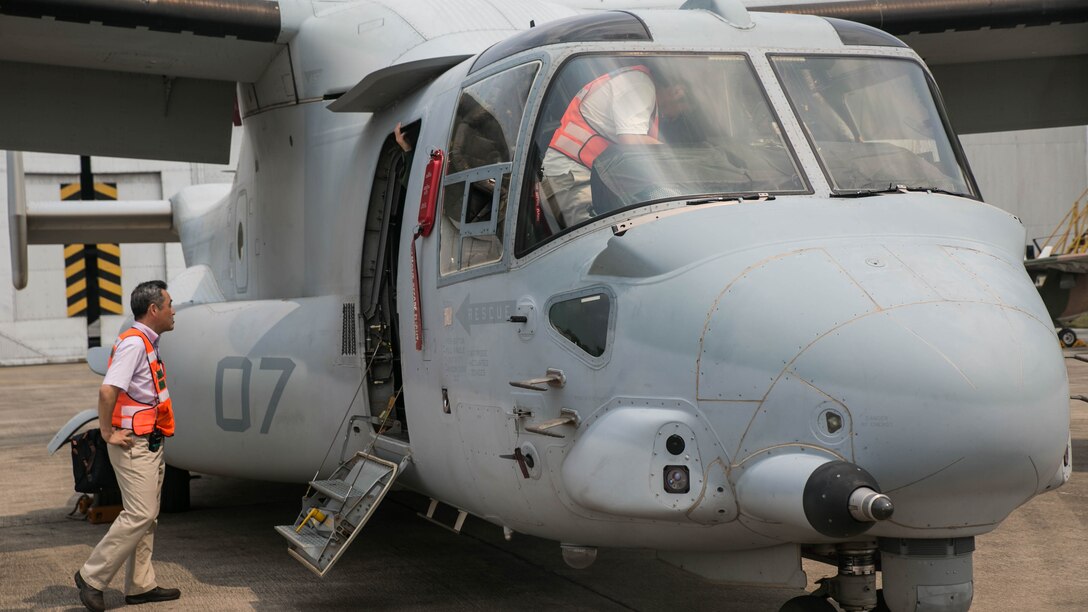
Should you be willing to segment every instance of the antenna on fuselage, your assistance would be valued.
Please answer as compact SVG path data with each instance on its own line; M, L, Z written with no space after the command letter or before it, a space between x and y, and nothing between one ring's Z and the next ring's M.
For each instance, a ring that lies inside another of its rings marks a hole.
M755 26L747 9L739 0L687 0L680 8L684 10L705 10L718 16L730 25L738 29L747 30Z

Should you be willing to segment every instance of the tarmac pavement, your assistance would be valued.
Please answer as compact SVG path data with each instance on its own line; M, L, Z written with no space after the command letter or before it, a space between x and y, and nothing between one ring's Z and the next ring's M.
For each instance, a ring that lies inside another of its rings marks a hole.
M294 521L305 486L202 476L192 481L192 510L162 515L156 537L155 565L160 585L183 589L181 600L140 608L148 612L180 610L532 610L552 608L579 610L702 610L773 611L801 591L773 588L720 586L656 561L651 551L602 549L595 564L586 570L569 569L562 561L556 543L517 534L507 543L499 527L470 517L460 536L417 518L427 500L408 492L391 493L345 555L323 580L315 576L287 555L284 541L271 527ZM82 610L71 578L109 526L66 518L78 496L72 492L71 458L65 449L50 457L44 447L69 417L93 404L101 379L82 364L0 368L0 610ZM1074 455L1074 478L1060 490L1036 498L1016 511L996 532L976 538L974 612L1088 610L1088 403L1071 402ZM1067 358L1072 394L1088 394L1088 364ZM119 577L105 594L108 608L125 606ZM810 583L835 571L830 566L805 561Z

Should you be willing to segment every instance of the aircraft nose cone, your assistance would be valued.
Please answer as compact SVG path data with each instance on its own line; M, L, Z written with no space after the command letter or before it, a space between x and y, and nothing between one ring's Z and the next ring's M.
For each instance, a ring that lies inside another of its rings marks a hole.
M852 420L854 461L871 472L896 505L896 522L920 528L989 524L997 522L1044 486L1060 465L1068 430L1068 395L1063 362L1050 328L1023 312L996 304L939 302L906 306L869 315L827 334L794 360L790 373L839 404Z
M752 409L753 416L738 445L738 461L788 440L823 447L868 470L894 505L895 519L874 526L874 535L935 533L931 530L994 524L1050 483L1060 467L1068 435L1068 387L1063 359L1039 296L1018 263L972 249L908 244L901 246L859 246L806 249L767 260L748 269L724 288L706 322L699 361L698 394L707 411Z

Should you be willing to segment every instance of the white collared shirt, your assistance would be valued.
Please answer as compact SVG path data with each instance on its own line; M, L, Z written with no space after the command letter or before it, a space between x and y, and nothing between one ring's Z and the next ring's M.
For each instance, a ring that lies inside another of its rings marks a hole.
M155 404L158 397L153 384L152 375L145 346L141 338L134 336L125 339L116 345L110 366L102 382L126 391L136 401L151 405ZM159 335L142 323L134 322L133 327L144 333L155 349L152 359L158 359L157 343Z
M656 102L655 87L651 78L644 72L637 70L627 70L597 86L584 97L581 104L581 111L584 118L602 136L613 143L621 135L647 135L651 130ZM556 150L549 147L543 161L543 172L545 176L556 176L570 172L586 174L585 181L589 180L589 169Z

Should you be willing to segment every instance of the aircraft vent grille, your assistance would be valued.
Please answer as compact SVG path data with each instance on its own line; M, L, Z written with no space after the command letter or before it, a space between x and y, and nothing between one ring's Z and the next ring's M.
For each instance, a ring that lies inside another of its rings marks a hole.
M343 310L342 337L342 356L355 356L357 352L356 319L356 305L353 303L343 303Z

